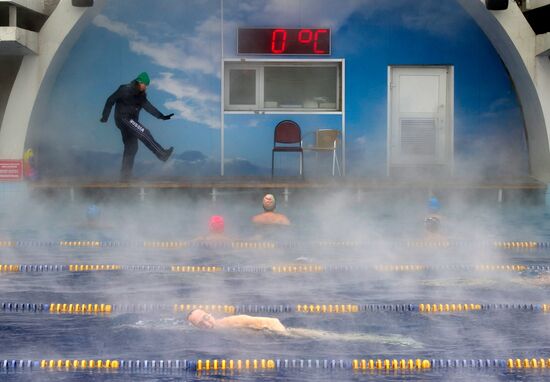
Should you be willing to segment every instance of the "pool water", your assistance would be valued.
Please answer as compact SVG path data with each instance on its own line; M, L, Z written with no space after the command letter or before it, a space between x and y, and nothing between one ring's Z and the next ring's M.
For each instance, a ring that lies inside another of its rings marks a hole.
M399 204L373 208L377 202L342 202L324 213L302 199L309 212L296 214L293 203L279 205L293 220L293 229L282 233L257 231L248 227L248 219L256 210L219 202L215 206L203 201L171 213L169 204L144 204L136 210L124 205L103 206L102 224L91 229L80 225L79 207L71 205L46 226L43 218L54 216L55 204L36 213L40 221L16 218L13 225L4 224L1 231L4 237L25 242L72 240L120 240L120 247L82 248L61 248L54 246L22 246L0 249L1 264L74 264L267 266L293 263L348 267L344 270L320 273L283 273L263 272L175 273L162 271L48 272L0 273L1 302L36 303L84 303L169 305L176 304L288 305L303 304L412 304L428 303L525 304L549 304L550 281L547 270L550 266L550 249L508 250L486 245L496 240L550 242L549 208L539 205L502 205L447 208L444 229L451 240L461 240L462 246L413 248L406 245L406 240L422 239L423 205L404 212ZM371 311L347 314L262 313L278 317L286 327L295 329L294 335L241 331L203 331L187 325L184 313L165 312L115 313L108 315L79 315L0 311L0 359L113 359L136 360L230 359L441 359L467 359L550 358L550 312L503 309L486 311L424 314L414 311ZM550 376L548 370L508 370L504 368L480 369L436 369L428 371L371 371L296 369L201 374L163 371L0 371L3 380L163 380L339 380L383 379L388 380L547 380ZM205 231L205 217L220 210L225 215L231 237L262 240L275 240L279 243L310 243L269 249L192 247L175 249L142 248L139 240L189 240ZM518 264L541 267L537 270L483 272L449 265L473 266L481 264ZM422 264L431 268L420 272L379 272L372 267L383 264ZM361 242L352 248L337 244L343 241ZM338 241L333 246L321 246L319 241Z

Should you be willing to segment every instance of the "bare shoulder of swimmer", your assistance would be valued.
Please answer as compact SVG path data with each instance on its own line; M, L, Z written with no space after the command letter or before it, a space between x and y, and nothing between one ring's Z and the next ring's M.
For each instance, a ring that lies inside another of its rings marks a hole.
M287 217L287 216L283 214L277 213L277 223L284 225L290 225L290 221Z
M217 321L217 327L236 328L245 328L259 330L267 329L269 330L281 332L287 330L284 326L277 318L265 317L257 317L246 315L236 315L222 318Z
M290 225L290 222L286 216L282 214L273 212L265 212L260 214L253 217L252 220L254 223L263 224L271 224Z
M257 215L253 216L252 220L254 223L265 224L269 224L273 223L274 213L272 212L264 212Z
M257 214L259 215L255 215L251 218L252 222L257 223L262 223L264 219L263 215L261 214Z

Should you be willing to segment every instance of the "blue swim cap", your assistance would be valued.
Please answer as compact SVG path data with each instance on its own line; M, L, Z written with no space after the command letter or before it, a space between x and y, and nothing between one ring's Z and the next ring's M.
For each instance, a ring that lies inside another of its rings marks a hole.
M438 200L435 196L432 196L428 201L428 208L430 211L437 212L441 207L441 206Z
M100 215L101 211L99 207L97 205L93 204L92 204L88 206L86 212L86 216L88 220L93 220L97 219Z

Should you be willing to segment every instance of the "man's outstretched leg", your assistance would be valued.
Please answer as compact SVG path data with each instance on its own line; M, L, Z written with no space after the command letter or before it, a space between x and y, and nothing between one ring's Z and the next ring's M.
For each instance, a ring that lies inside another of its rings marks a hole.
M165 161L169 158L173 151L173 146L168 149L164 149L153 137L147 128L146 128L138 122L132 119L128 120L123 120L124 126L128 129L132 131L139 140L157 156L160 160Z

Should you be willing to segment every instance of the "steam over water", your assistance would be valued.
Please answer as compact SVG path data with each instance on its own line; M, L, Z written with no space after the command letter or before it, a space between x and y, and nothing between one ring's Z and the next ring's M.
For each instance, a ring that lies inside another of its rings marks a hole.
M39 245L0 248L2 264L212 265L222 266L263 267L286 264L341 266L341 271L302 273L247 272L217 273L131 272L42 272L0 273L1 302L36 303L83 303L168 305L179 304L279 305L314 304L402 305L413 304L548 304L550 252L546 250L510 250L495 248L494 241L550 242L546 206L512 202L502 205L490 200L478 202L449 195L440 195L441 234L456 246L410 246L411 242L425 240L426 195L420 193L397 197L388 193L294 192L286 203L283 195L276 193L278 211L287 215L293 224L288 229L261 229L250 224L250 217L261 211L261 192L224 192L215 202L200 196L193 198L179 194L148 194L144 201L117 198L93 199L101 212L93 225L85 218L90 196L77 196L75 202L36 195L25 203L6 204L1 213L1 239L23 242L97 241L122 243L117 247L82 248ZM0 341L1 359L138 359L145 360L208 359L469 359L550 358L547 312L504 310L422 314L418 312L371 311L348 314L260 313L278 318L290 330L282 335L263 331L204 331L187 325L184 313L165 311L103 315L76 315L1 311ZM143 247L143 241L187 241L208 234L208 217L222 214L229 243L235 240L278 243L274 248L189 247L168 249ZM437 379L464 380L481 379L516 379L519 373L502 369L478 371L438 370L420 373L388 373L383 378L392 380ZM136 373L32 372L35 380L177 380L182 376L151 372L147 374ZM239 380L339 380L359 377L351 371L287 370L276 372L264 371L239 374ZM476 271L473 267L483 264L541 266L517 271ZM375 270L376 265L424 265L429 270L401 272ZM547 372L519 372L527 381L547 378ZM24 379L26 374L7 373L7 380ZM187 374L187 380L216 378ZM237 377L221 374L218 379L233 379ZM378 378L367 373L360 378Z

